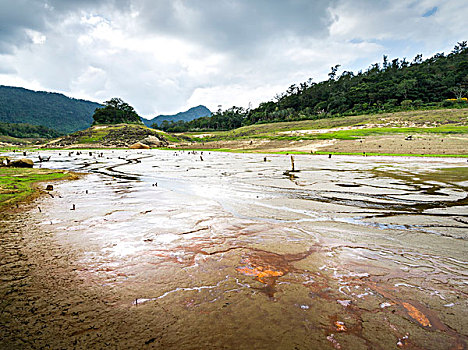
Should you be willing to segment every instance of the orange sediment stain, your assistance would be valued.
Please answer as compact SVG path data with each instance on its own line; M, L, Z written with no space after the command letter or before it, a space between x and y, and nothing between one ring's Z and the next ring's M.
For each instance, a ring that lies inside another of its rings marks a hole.
M402 302L402 304L406 309L407 310L410 317L411 317L423 326L426 327L432 327L432 326L428 318L420 311L417 308L410 304L406 302Z
M237 271L245 275L251 276L255 276L257 280L263 283L266 283L265 278L272 277L279 277L284 275L284 271L274 270L270 267L254 266L243 266L245 267L240 267L236 268Z
M344 323L344 322L339 321L335 321L334 323L337 331L342 332L348 331L347 330L347 329Z
M275 287L277 279L287 274L290 270L289 264L285 257L278 254L262 251L255 251L248 257L242 259L243 265L236 268L236 271L247 276L254 276L256 281L259 281L266 286L262 288L253 288L259 290L266 294L271 298L273 298L276 291Z
M287 273L288 269L284 266L274 267L271 263L263 260L257 256L243 259L245 265L236 268L237 271L245 275L251 276L255 276L258 281L265 284L269 284L270 278L280 277ZM279 262L279 265L284 265L284 263Z

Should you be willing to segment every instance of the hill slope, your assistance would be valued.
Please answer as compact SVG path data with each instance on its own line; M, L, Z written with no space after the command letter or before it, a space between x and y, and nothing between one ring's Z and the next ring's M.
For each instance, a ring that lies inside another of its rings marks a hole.
M211 116L211 112L206 106L201 105L199 106L190 108L190 109L184 112L180 112L174 115L160 115L150 120L143 119L144 124L150 127L154 124L160 126L163 121L173 122L182 121L186 122L202 117Z
M87 128L91 125L93 121L92 116L96 108L102 107L98 103L70 98L62 94L39 91L34 91L22 88L5 86L0 86L0 122L11 123L28 123L34 125L41 125L58 131L62 133L68 133Z
M87 129L76 132L62 137L49 142L45 147L62 148L103 148L128 147L134 143L141 142L151 147L159 147L166 146L171 142L182 140L164 132L147 127L142 124L123 124L105 125L95 125Z
M445 156L449 155L468 156L468 108L460 109L426 110L368 115L360 115L311 120L283 122L251 125L228 131L198 132L176 134L180 138L189 138L191 142L184 142L177 144L177 148L184 149L217 149L242 152L258 152L267 153L271 152L330 153L341 153L367 155L373 154L412 155L438 155Z

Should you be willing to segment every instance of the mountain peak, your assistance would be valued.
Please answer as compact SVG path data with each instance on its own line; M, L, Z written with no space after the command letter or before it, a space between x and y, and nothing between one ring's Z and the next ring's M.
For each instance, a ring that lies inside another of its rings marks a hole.
M199 106L192 107L186 111L182 112L172 115L159 115L154 118L149 120L147 119L143 119L144 124L150 127L154 124L159 125L165 120L172 122L183 121L187 122L201 117L211 116L211 112L206 106L202 105L197 105Z

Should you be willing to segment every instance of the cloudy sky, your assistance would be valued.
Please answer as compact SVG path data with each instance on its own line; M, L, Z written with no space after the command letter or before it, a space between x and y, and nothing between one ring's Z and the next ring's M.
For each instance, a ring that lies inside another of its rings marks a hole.
M341 69L357 71L382 60L382 55L411 59L420 52L427 58L438 52L449 53L457 41L468 40L468 2L464 0L0 0L0 85L20 86L32 89L61 92L69 96L101 102L115 96L123 98L145 117L175 113L203 103L213 111L221 104L224 110L234 105L245 107L269 100L292 84L303 82L310 78L317 82L326 79L331 66L341 63Z

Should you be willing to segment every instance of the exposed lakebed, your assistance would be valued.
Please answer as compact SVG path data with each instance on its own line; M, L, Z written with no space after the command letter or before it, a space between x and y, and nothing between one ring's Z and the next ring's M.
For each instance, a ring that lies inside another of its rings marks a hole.
M99 150L75 152L57 151L40 153L52 158L43 166L90 173L78 180L56 184L51 196L45 197L26 213L12 215L4 221L2 236L2 274L6 275L2 289L2 332L12 331L4 339L6 345L40 347L48 344L53 348L147 347L185 349L212 348L255 349L364 349L368 348L465 349L467 344L468 241L468 167L465 159L415 158L294 156L296 172L292 174L290 156L250 154L205 152ZM14 279L18 267L25 278Z

